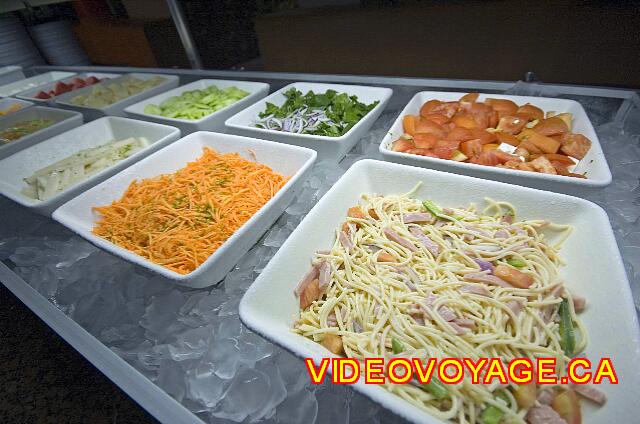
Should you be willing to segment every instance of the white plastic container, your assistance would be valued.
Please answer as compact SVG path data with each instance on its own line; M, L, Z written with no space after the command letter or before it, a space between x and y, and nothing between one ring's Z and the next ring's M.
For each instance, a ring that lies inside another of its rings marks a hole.
M592 141L591 149L575 168L576 173L586 173L587 179L500 168L416 155L392 151L392 143L404 133L402 119L406 114L419 115L420 108L427 100L458 101L466 92L436 92L424 91L416 94L402 111L382 141L379 148L381 154L385 159L390 161L500 181L543 189L573 194L579 194L589 190L605 187L611 183L612 175L594 129L583 107L577 102L572 100L538 97L500 95L496 94L481 94L478 101L483 101L487 98L509 99L520 105L530 103L540 108L545 112L554 111L558 113L567 112L573 115L573 132L582 134Z
M0 68L0 85L5 85L25 78L22 67L20 66L5 66Z
M353 85L327 84L317 83L296 82L286 86L228 119L225 124L230 132L253 137L257 137L284 143L310 148L316 150L319 160L340 161L354 146L380 115L394 92L388 88ZM267 101L280 107L286 100L282 93L292 88L296 88L305 94L310 90L319 95L330 89L335 90L339 93L345 93L358 96L358 101L367 104L377 101L380 102L345 134L339 137L331 137L292 133L265 129L254 127L260 113L265 111Z
M197 288L213 285L222 280L235 264L255 243L283 212L293 198L296 190L315 160L316 154L313 150L256 139L217 133L197 132L189 135L135 164L63 205L52 214L54 219L99 247L132 262L156 272L172 280L175 284ZM291 178L277 193L272 199L268 202L240 228L216 251L194 271L185 275L179 274L92 234L92 230L97 217L92 211L92 207L109 204L115 200L119 200L132 181L175 172L201 156L203 147L210 147L221 153L236 152L248 160L255 160L270 167L275 171Z
M163 93L130 106L125 109L126 114L135 118L172 125L179 128L186 134L197 131L224 131L224 124L225 120L254 102L266 96L269 91L269 84L264 83L230 80L202 79ZM186 91L205 89L214 86L222 89L234 86L250 93L246 97L211 114L196 120L179 119L144 113L144 107L150 104L158 105L170 97L178 96Z
M47 99L42 99L34 97L41 91L45 91L53 90L59 82L69 83L76 78L86 79L92 76L101 79L105 78L112 79L119 76L119 74L107 73L83 73L45 84L33 89L26 90L17 94L17 98L33 102L44 105L47 104L53 104L58 96ZM79 90L75 90L71 92L76 92Z
M59 206L91 187L103 181L150 154L179 139L180 131L176 128L164 125L139 121L120 117L104 117L58 135L4 159L0 161L0 193L20 204L44 215L49 215ZM147 137L150 145L127 158L44 201L37 200L20 193L25 186L24 179L29 177L35 172L58 161L66 158L81 150L100 146L112 140L122 140L130 137Z
M125 116L124 109L128 106L147 98L171 89L177 87L179 83L179 77L174 75L162 74L140 73L129 73L113 79L67 93L56 97L54 104L60 107L81 112L84 116L86 120L91 120L106 116ZM103 108L95 108L76 105L70 102L75 97L85 93L102 84L109 84L119 82L128 77L146 80L157 76L164 78L164 81L158 85L140 93L128 97Z
M0 86L0 97L7 97L15 95L24 91L38 87L45 84L75 75L77 73L71 72L55 71L51 71L28 78L19 80L11 83Z
M37 119L52 119L54 124L4 145L0 145L0 159L4 158L17 152L63 132L67 131L82 124L83 120L81 114L75 112L47 107L36 106L30 107L0 118L0 132L12 126L17 123Z
M16 110L15 112L11 112L5 115L1 115L0 118L10 115L26 108L34 105L34 103L28 101L12 98L0 98L0 111L4 110L16 104L20 106L20 109Z
M636 403L636 388L640 386L640 373L637 365L640 358L640 331L629 284L608 217L602 208L586 200L565 195L475 178L379 161L364 160L355 163L314 207L285 242L243 297L239 308L240 318L247 327L301 358L313 358L317 367L322 358L335 356L321 345L291 331L295 320L299 317L299 302L292 291L310 268L315 252L331 247L335 238L335 229L344 222L347 209L356 204L363 193L400 194L408 192L420 181L424 182L414 196L421 199L430 198L443 207L455 207L470 204L483 205L486 195L495 200L509 201L516 207L518 219L543 219L575 227L559 253L566 263L560 270L568 288L587 298L587 308L580 316L589 335L589 342L584 356L594 361L603 357L611 357L621 382L617 385L604 384L598 387L606 393L608 400L605 406L598 408L587 402L581 401L584 423L637 422L637 409L628 406ZM390 411L412 422L436 424L443 422L377 385L363 383L362 379L353 387Z

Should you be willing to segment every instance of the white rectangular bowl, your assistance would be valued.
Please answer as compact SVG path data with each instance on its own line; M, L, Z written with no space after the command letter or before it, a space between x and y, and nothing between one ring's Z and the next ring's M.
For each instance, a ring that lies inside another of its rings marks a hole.
M53 104L58 96L47 99L42 99L34 97L41 91L48 91L54 89L57 83L60 82L69 83L75 78L80 78L84 79L93 76L99 79L107 78L112 79L119 76L121 74L105 73L96 73L90 72L75 75L55 81L44 84L36 88L23 91L17 94L15 97L43 105L48 104ZM76 92L79 90L75 90L71 92Z
M0 68L0 85L5 85L25 78L22 67L20 66L5 66Z
M74 197L152 153L179 139L180 131L176 128L159 124L118 117L104 117L58 135L13 155L0 161L0 193L20 204L44 215L49 215L57 208ZM135 136L148 138L150 145L129 157L44 201L33 199L20 193L25 186L24 180L37 171L69 156L81 150L100 146L112 140L119 140Z
M6 115L0 116L0 118L11 115L19 111L27 108L34 105L34 103L27 101L9 97L7 98L0 98L0 110L4 110L14 104L17 104L21 106L21 109L10 113Z
M390 88L350 85L296 82L286 86L228 119L225 124L230 132L314 149L318 154L318 160L340 161L354 146L382 113L393 92ZM377 100L379 103L353 127L345 135L338 137L331 137L306 134L298 134L258 128L254 126L259 114L265 110L267 102L280 106L287 100L282 94L291 88L296 88L305 94L310 90L317 94L323 93L327 90L332 89L338 92L357 96L360 102L369 104Z
M81 125L83 121L82 115L76 112L47 107L36 106L26 108L0 118L0 132L5 129L10 127L16 123L40 118L51 119L56 122L52 125L4 145L0 145L0 159L4 158L26 148L34 145L42 141Z
M55 71L51 71L28 78L19 80L2 86L0 88L0 97L7 97L15 95L24 91L38 87L45 84L75 75L77 73L71 72Z
M354 164L309 213L285 242L243 297L239 308L240 318L246 326L301 358L310 357L318 364L323 357L334 356L321 345L291 331L294 322L299 316L299 304L292 290L309 269L315 252L329 248L334 242L335 228L343 222L348 208L356 204L363 192L387 195L407 193L419 181L424 182L414 197L432 199L442 207L456 207L473 203L483 205L485 196L510 202L516 207L519 219L544 219L576 227L559 253L568 264L560 270L569 287L587 298L587 308L581 316L591 339L584 355L592 360L603 357L611 357L621 384L600 386L609 400L603 408L596 408L582 401L584 423L637 422L640 407L637 401L637 389L640 385L640 344L638 323L626 274L607 215L599 206L580 198L492 181L379 161L363 160ZM437 423L441 421L380 387L361 382L354 388L396 414L416 423Z
M225 134L205 132L196 132L153 154L82 194L54 211L53 218L99 247L132 262L156 272L172 280L175 284L196 288L211 286L222 280L235 264L256 242L284 211L293 198L316 158L316 154L313 150L261 140ZM201 156L203 147L210 147L221 153L238 153L247 160L254 160L253 151L257 161L270 167L275 171L291 178L280 191L227 240L224 244L193 272L185 275L179 274L92 234L92 230L97 217L92 211L93 206L107 205L120 198L132 181L175 172Z
M125 116L124 109L130 105L152 96L177 87L179 83L179 77L175 75L163 74L141 73L129 73L107 81L67 93L56 97L54 103L57 106L81 112L84 116L86 120L91 120L106 116ZM101 84L109 84L120 81L128 77L132 77L140 79L149 79L158 76L165 78L163 82L156 86L140 93L128 97L103 108L96 108L84 106L79 106L71 103L71 99L79 95L84 94Z
M386 160L411 165L418 166L532 187L572 194L579 194L609 185L613 179L597 135L586 113L581 105L573 100L538 97L500 95L496 94L481 94L478 101L482 101L487 98L510 99L519 105L530 103L545 111L568 112L573 115L573 132L584 134L592 141L592 146L585 158L581 160L574 172L579 173L586 172L586 179L500 168L416 155L392 151L392 143L403 134L402 118L408 114L418 115L422 105L429 100L455 101L467 93L459 92L438 92L424 91L416 94L402 111L382 141L379 148L381 154Z
M125 108L125 113L131 117L175 126L179 128L186 134L197 131L224 131L224 124L225 120L254 102L266 96L269 91L269 84L263 83L232 80L202 79L160 94ZM153 104L158 105L172 96L178 96L186 91L205 89L212 86L222 89L234 86L249 93L246 97L211 114L196 120L192 120L164 117L143 112L146 105Z

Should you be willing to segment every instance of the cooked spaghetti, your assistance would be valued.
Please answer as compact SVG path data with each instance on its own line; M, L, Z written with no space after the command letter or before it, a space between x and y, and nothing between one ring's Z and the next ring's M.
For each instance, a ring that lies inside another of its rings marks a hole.
M413 199L412 192L402 196L363 196L359 205L349 209L346 222L336 230L336 239L330 251L318 252L311 269L294 291L300 299L300 316L293 327L295 332L322 344L334 353L360 359L368 357L447 358L501 358L504 364L515 358L556 357L559 376L572 355L583 350L587 343L587 333L575 313L584 306L584 300L565 289L558 269L562 262L558 254L561 244L570 235L571 227L540 220L515 221L515 209L508 203L488 200L488 207L479 213L473 204L464 208L442 209L432 202ZM432 381L431 385L411 384L385 384L385 388L440 419L463 423L488 422L509 418L510 422L523 422L532 410L544 406L536 399L543 391L536 387L488 385L473 385L466 375L462 383L446 386L439 381Z
M204 148L204 153L200 158L174 173L132 182L120 200L114 201L111 205L93 208L101 216L93 229L93 233L171 270L181 274L186 274L196 269L281 189L288 179L262 164L246 160L236 153L220 154L209 148Z

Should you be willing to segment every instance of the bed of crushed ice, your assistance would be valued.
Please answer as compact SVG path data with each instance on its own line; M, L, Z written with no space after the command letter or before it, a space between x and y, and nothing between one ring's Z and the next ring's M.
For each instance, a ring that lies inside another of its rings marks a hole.
M5 199L0 199L0 209L5 217L0 222L0 259L50 301L138 370L206 422L212 422L345 423L371 423L388 421L395 418L366 398L343 386L310 384L302 361L243 327L238 318L238 305L242 295L307 212L353 162L362 158L378 158L377 144L400 111L394 108L381 116L372 130L340 164L318 163L298 196L276 223L265 235L238 263L221 284L214 288L193 290L175 287L152 274L98 249L48 219L27 213ZM621 100L575 97L585 107L596 127L614 177L612 185L587 198L605 207L610 217L632 286L636 306L640 308L640 129L635 135L626 128L634 127L614 118ZM554 95L539 86L519 83L508 92L525 95Z

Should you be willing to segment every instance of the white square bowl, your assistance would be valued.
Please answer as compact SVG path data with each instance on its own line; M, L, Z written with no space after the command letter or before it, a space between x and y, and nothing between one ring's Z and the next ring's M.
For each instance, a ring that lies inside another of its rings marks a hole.
M75 75L77 73L71 72L51 71L28 78L19 80L2 86L0 86L0 97L7 97L15 95L24 91L38 87L45 84Z
M81 112L84 116L86 120L91 120L106 116L125 116L124 110L126 107L139 101L171 89L177 87L179 83L179 77L174 75L145 73L129 73L94 85L76 90L56 97L54 103L57 106ZM96 108L76 105L70 102L75 97L85 93L102 84L110 84L119 82L126 78L130 77L147 80L156 76L164 78L163 82L156 86L144 91L128 97L103 108Z
M373 124L383 111L393 92L390 88L349 85L296 82L286 86L228 119L225 123L230 132L248 136L266 139L313 149L318 152L318 160L340 161L354 146L364 134ZM265 110L267 101L281 107L286 99L282 94L292 88L296 88L305 94L310 90L317 94L323 93L330 89L350 95L356 95L359 101L366 104L379 101L376 106L345 134L339 137L318 136L307 134L297 134L254 127L259 114Z
M224 131L224 124L225 120L254 102L266 96L269 91L269 84L257 82L238 81L234 80L202 79L160 94L125 108L125 113L135 118L172 125L179 128L186 134L197 131ZM158 115L144 113L145 106L152 104L158 105L171 97L178 96L186 91L205 89L212 86L222 89L234 86L249 93L246 97L211 114L196 120L191 120L165 117Z
M51 138L0 161L0 193L20 204L44 215L49 215L58 207L89 188L114 175L132 164L180 138L180 131L173 127L118 117L104 117ZM65 158L81 150L100 146L112 140L119 140L135 136L148 138L150 145L127 158L44 201L33 199L22 194L21 191L25 186L24 180L40 169Z
M575 229L559 253L568 264L560 270L569 287L587 298L587 309L580 315L588 332L590 341L584 356L593 359L610 356L620 379L619 385L603 385L599 388L607 393L608 401L604 407L596 408L582 401L584 423L636 422L640 411L636 398L640 380L640 341L638 324L629 284L607 215L599 206L580 198L492 181L379 161L365 160L355 163L314 207L285 242L243 297L239 308L240 318L247 327L302 358L313 358L317 365L323 357L335 356L321 345L291 331L294 322L299 316L299 303L293 293L294 288L310 268L315 252L333 246L335 230L344 220L347 209L357 203L362 193L373 193L386 195L407 193L420 181L424 183L413 197L430 198L443 207L456 207L473 203L483 205L485 196L510 202L516 207L519 219L546 219L557 223L574 225ZM380 387L359 381L354 388L401 417L417 423L440 423L436 418Z
M95 73L91 72L89 73L77 74L69 77L47 83L35 88L26 90L19 93L14 97L43 105L53 104L58 96L55 96L48 99L42 99L34 97L41 91L46 91L53 90L59 82L69 83L76 78L80 78L85 79L93 76L99 79L107 78L112 79L119 76L121 74L105 73ZM78 92L75 90L71 92Z
M194 288L200 288L213 285L222 280L235 264L256 242L284 211L293 198L316 158L316 154L313 150L256 139L219 133L195 132L153 154L82 194L54 211L53 218L97 246L132 262L156 272L172 280L176 284ZM185 275L181 275L97 236L91 233L97 217L92 211L92 207L109 204L120 198L132 181L175 172L201 156L204 147L210 147L221 153L237 153L249 160L256 160L290 179L269 201L240 228L216 251L194 271Z
M51 126L47 127L4 145L0 145L0 159L4 158L17 152L56 135L81 125L83 121L82 115L76 112L47 107L36 106L26 108L0 118L0 132L5 129L10 127L16 123L36 119L51 119L55 122Z
M5 98L0 98L0 111L4 110L15 104L19 105L20 109L16 110L15 112L11 112L5 115L0 116L0 118L10 115L26 108L34 105L34 103L27 101L9 97Z
M513 96L493 94L481 94L478 101L482 101L487 98L510 99L519 105L530 103L545 111L568 112L573 115L573 132L584 134L592 141L592 146L587 155L579 163L574 172L579 173L586 172L587 179L500 168L416 155L392 151L392 143L403 134L402 118L408 114L418 115L422 105L429 100L455 101L467 93L459 92L438 92L424 91L416 94L402 111L380 144L379 151L386 160L461 174L572 194L580 194L609 185L613 179L598 138L588 117L582 106L574 100L521 96Z

